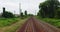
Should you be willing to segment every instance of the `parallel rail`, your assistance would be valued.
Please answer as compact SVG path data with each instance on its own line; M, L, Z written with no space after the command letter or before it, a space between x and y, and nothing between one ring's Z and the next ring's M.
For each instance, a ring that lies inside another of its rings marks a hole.
M47 23L40 21L39 21L33 17L32 17L30 18L26 21L26 23L16 32L60 32L60 29L58 29Z

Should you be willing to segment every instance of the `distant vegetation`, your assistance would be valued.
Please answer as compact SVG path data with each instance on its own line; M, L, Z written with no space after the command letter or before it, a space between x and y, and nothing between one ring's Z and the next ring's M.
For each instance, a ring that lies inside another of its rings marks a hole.
M5 11L5 8L3 8L3 10L2 17L7 18L13 18L14 17L13 13Z
M2 14L2 17L7 18L11 18L15 17L11 12L7 12L6 10L5 14Z

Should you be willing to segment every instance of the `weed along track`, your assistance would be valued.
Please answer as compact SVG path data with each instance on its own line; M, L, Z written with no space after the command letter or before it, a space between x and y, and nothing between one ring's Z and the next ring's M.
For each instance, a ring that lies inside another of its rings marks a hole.
M28 19L25 23L17 32L60 32L60 29L53 27L53 26L48 24L41 21L39 21L33 17L32 17Z

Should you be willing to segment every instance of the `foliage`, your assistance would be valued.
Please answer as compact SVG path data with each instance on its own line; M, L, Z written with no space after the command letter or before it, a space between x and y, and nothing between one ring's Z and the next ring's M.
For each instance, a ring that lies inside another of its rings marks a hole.
M27 11L25 11L25 15L27 16Z
M58 0L46 0L45 2L41 3L40 2L39 9L40 9L39 12L40 13L42 17L46 17L53 18L56 16L57 10L60 4Z
M11 12L7 12L5 11L4 15L2 12L2 17L7 18L13 18L14 16Z
M37 14L37 16L41 16L40 10Z
M28 14L28 16L33 16L33 14Z
M60 20L60 6L57 10L56 17L57 18L59 18Z
M24 17L26 18L28 15L26 9L24 13L25 14Z
M13 13L5 11L5 7L3 7L3 10L2 17L6 18L10 18L14 17Z
M21 16L20 16L23 20L24 16L22 12L21 11Z

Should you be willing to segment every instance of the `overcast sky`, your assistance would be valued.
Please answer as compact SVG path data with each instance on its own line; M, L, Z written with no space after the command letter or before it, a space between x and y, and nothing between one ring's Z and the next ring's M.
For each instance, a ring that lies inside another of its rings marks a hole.
M29 15L29 13L34 14L35 14L35 10L37 13L39 9L39 3L46 1L44 0L0 0L0 12L2 12L2 8L5 7L7 11L13 12L13 14L15 10L15 14L19 14L19 3L21 3L21 8L23 13L26 9L27 10Z

